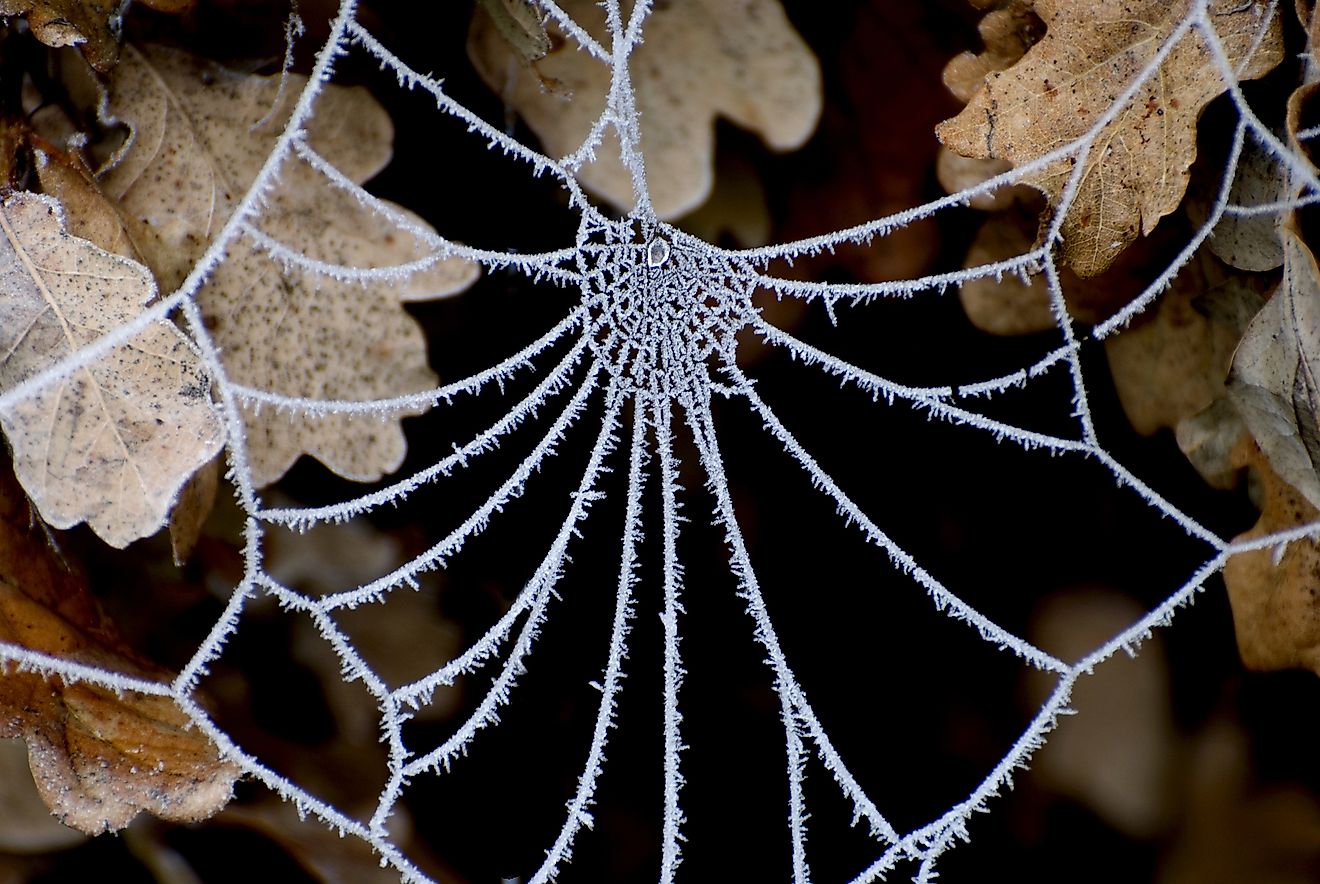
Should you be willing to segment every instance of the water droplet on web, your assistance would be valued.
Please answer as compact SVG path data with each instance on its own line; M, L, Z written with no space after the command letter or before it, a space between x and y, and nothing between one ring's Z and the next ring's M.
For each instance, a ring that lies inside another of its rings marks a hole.
M664 264L669 258L671 249L668 241L662 237L657 236L648 243L647 250L647 265L650 267L658 267Z

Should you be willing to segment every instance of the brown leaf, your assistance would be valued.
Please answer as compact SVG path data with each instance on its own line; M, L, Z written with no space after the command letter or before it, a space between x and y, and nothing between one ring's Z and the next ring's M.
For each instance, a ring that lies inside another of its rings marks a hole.
M73 236L88 240L106 251L140 262L141 258L132 243L124 226L124 220L113 204L106 199L90 172L77 157L52 145L39 145L34 153L38 178L43 192L55 198L63 208L69 233Z
M162 13L179 14L190 10L196 6L197 0L136 0L136 3Z
M631 67L642 128L641 143L653 207L662 220L677 217L701 204L711 191L715 120L718 115L757 132L776 151L799 147L813 131L821 108L821 82L816 59L786 19L778 0L748 0L735 4L720 0L689 0L683 3L657 4L645 24L645 38L632 55ZM486 16L476 16L469 37L469 53L483 80L519 113L554 157L576 151L601 113L610 83L610 67L563 38L551 24L553 48L532 67L521 61ZM625 212L633 206L632 178L619 158L618 139L611 130L596 151L596 160L582 167L579 177L584 186ZM569 0L559 5L601 43L608 45L603 9L593 0ZM557 83L556 90L545 89L546 81Z
M1311 539L1291 540L1281 552L1268 548L1235 554L1228 561L1223 572L1231 606L1239 651L1246 667L1257 670L1304 668L1320 673L1320 543ZM1260 518L1251 529L1235 538L1235 543L1249 540L1319 520L1320 512L1306 497L1277 474L1257 445L1247 438L1234 452L1233 464L1253 467L1261 484Z
M161 528L178 492L195 470L218 453L224 440L224 428L210 400L208 380L186 338L170 323L159 321L101 359L0 412L0 424L12 447L18 477L48 523L64 529L84 520L109 544L120 548ZM30 378L137 315L156 292L149 272L142 266L67 234L60 205L48 197L18 192L0 207L0 333L0 390Z
M0 0L0 17L24 16L37 39L51 47L76 46L95 69L104 73L114 67L119 55L119 37L120 21L127 7L123 0ZM165 13L183 13L196 6L196 0L136 0L137 4Z
M1320 504L1320 429L1317 425L1317 410L1320 406L1320 382L1315 375L1320 368L1320 274L1313 254L1290 224L1282 228L1284 252L1283 276L1278 290L1251 322L1234 355L1228 390L1254 437L1279 475L1314 504Z
M1222 720L1203 731L1186 753L1189 783L1178 830L1161 858L1154 884L1314 884L1320 856L1320 807L1313 790L1299 783L1279 783L1252 771L1254 762L1251 741L1242 727Z
M936 128L941 141L963 156L1004 159L1020 167L1085 134L1153 59L1161 45L1187 13L1191 0L1036 0L1034 10L1046 26L1046 34L1012 68L988 75L982 88L959 115ZM1076 196L1063 222L1062 256L1080 276L1102 272L1140 233L1147 234L1181 203L1196 150L1196 120L1207 103L1226 89L1200 31L1186 34L1120 113L1100 131L1088 156ZM1282 59L1280 16L1274 15L1264 40L1248 59L1262 21L1255 3L1221 0L1212 4L1209 17L1241 79L1259 78ZM1057 204L1074 168L1066 157L1024 178Z
M0 0L0 16L25 16L29 26L38 40L52 47L77 46L92 66L103 72L109 70L116 62L119 49L116 32L118 19L123 5L119 0Z
M128 218L129 235L166 290L178 286L230 214L270 153L305 79L292 74L278 107L279 78L238 74L177 50L127 47L111 82L108 113L132 127L132 140L101 182ZM346 282L303 269L279 267L247 237L239 237L197 298L232 381L291 396L357 400L383 398L432 387L437 379L428 366L422 330L403 308L403 302L449 295L470 285L477 267L456 259L440 261L393 284ZM311 259L365 268L398 265L426 257L430 250L418 239L370 210L303 162L290 158L257 224L265 234ZM370 481L399 467L406 444L397 418L383 423L375 416L300 416L297 422L269 408L245 411L253 478L260 486L277 480L301 454L308 452L345 477ZM308 129L308 143L355 183L369 179L389 162L393 129L387 114L364 89L331 86L322 95Z
M967 317L976 328L992 334L1010 336L1036 333L1055 327L1049 292L1043 277L1038 274L1025 281L1017 275L1009 274L998 280L993 277L976 278L965 283L959 288L959 298ZM1037 226L1034 220L1014 211L1005 211L989 219L980 227L964 260L964 267L973 267L1017 256L1029 251L1034 240Z
M168 698L131 692L120 694L98 686L72 683L30 672L0 671L0 737L21 737L27 742L31 768L44 801L65 824L90 834L122 828L142 809L167 819L192 821L214 814L229 800L237 769L220 759L216 748L202 733L190 728L187 716ZM0 477L0 640L39 652L132 676L154 678L162 675L125 646L79 575L73 573L30 522L24 499L9 475Z
M720 243L727 237L744 249L763 246L770 242L772 221L764 187L756 169L741 154L721 152L716 161L716 175L713 189L708 199L681 220L680 227L707 242Z

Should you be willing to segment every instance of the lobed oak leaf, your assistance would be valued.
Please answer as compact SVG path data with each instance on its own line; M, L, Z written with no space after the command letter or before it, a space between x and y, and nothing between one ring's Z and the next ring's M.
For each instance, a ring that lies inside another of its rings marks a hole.
M0 412L0 424L12 448L18 477L46 521L63 529L85 520L104 541L120 548L161 528L182 486L197 469L218 454L226 433L209 397L209 381L191 344L171 323L159 321L105 356ZM36 375L137 315L156 292L148 269L67 233L60 205L50 197L17 192L0 207L0 387L7 389Z
M22 737L27 743L30 765L42 799L65 824L90 834L122 828L143 809L166 819L193 821L212 815L228 802L238 771L200 731L191 728L188 717L166 696L113 691L96 685L69 682L32 672L8 671L0 679L0 737ZM42 533L31 526L23 497L8 474L0 477L0 641L104 670L153 679L162 674L127 648L81 578L52 550Z
M1099 0L1037 0L1032 8L1046 26L1046 34L1006 71L991 72L961 113L936 128L941 142L965 157L1004 159L1018 168L1084 136L1154 60L1162 45L1186 17L1191 0ZM1061 256L1082 277L1104 271L1140 234L1147 234L1182 201L1196 151L1196 121L1204 107L1227 88L1201 31L1194 29L1184 34L1156 70L1115 117L1100 130L1086 156L1079 186L1062 223ZM1240 80L1259 78L1278 64L1283 54L1280 15L1264 18L1261 4L1216 0L1208 16ZM1023 178L1057 206L1074 169L1075 156L1062 158Z
M719 115L756 132L775 150L791 150L803 144L814 129L823 105L818 61L788 21L778 0L692 0L688 2L656 5L645 23L645 39L632 54L631 68L641 126L641 146L653 208L661 219L671 219L698 207L709 195L713 182L714 122ZM601 113L610 84L610 67L561 36L551 22L552 48L532 66L520 58L488 16L475 16L468 44L470 58L485 82L519 113L553 156L562 156L578 149ZM583 185L621 210L630 211L634 202L632 178L620 159L617 137L610 129L590 162L577 173ZM597 41L609 45L604 10L593 0L570 0L560 6Z
M230 215L271 151L306 77L291 74L283 92L278 77L239 74L183 52L159 47L127 47L111 81L104 114L129 126L132 138L100 181L126 217L130 237L165 289L178 286ZM279 267L249 236L237 238L197 298L231 381L291 396L354 400L385 398L435 386L421 329L402 307L403 302L446 296L466 288L477 276L477 267L459 259L439 260L390 284L361 285L300 267ZM266 200L257 231L303 256L325 262L364 268L395 266L427 258L431 250L415 236L367 208L354 194L335 186L308 164L290 157ZM253 478L259 486L275 481L305 452L341 475L371 481L401 465L406 446L398 418L422 409L391 412L392 421L346 415L290 417L244 406ZM369 179L389 163L393 129L388 115L364 89L329 85L307 127L306 143L355 183ZM426 228L424 221L395 207L408 222Z

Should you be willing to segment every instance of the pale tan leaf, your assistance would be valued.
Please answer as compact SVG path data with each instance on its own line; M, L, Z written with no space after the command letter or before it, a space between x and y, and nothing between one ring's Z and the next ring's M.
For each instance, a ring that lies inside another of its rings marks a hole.
M980 330L994 334L1009 336L1035 333L1056 327L1049 292L1042 276L1036 275L1025 280L1011 273L998 280L993 277L976 278L965 283L959 288L959 298L969 320ZM1035 235L1035 222L1016 213L1006 212L987 220L978 231L968 251L963 266L973 267L1017 256L1030 249Z
M942 146L937 156L936 173L941 186L949 193L956 193L977 186L1012 168L1006 161L995 159L980 159L964 157ZM983 211L999 211L1008 209L1019 196L1018 187L1002 187L994 191L977 195L968 200L969 207Z
M279 78L238 74L177 50L128 47L111 83L107 112L132 127L132 140L101 182L127 217L130 236L166 290L178 285L222 226L270 153L305 79L293 74L278 107ZM245 237L238 238L197 298L232 381L291 396L355 400L383 398L425 389L438 381L427 364L424 336L401 303L457 293L474 281L478 268L457 258L439 261L392 284L346 282L300 268L282 269ZM260 217L261 230L290 249L315 260L357 267L388 267L426 258L429 249L413 235L376 214L300 160L290 158ZM302 453L311 454L345 477L370 481L399 467L406 445L397 417L384 423L375 416L289 417L270 408L245 412L254 479L260 486L278 479ZM308 130L308 143L355 183L367 180L389 163L393 129L387 114L364 89L331 86L321 95ZM419 218L398 210L414 224L425 226Z
M158 322L102 358L0 412L0 424L13 450L16 471L28 494L48 523L64 529L85 520L107 543L120 547L160 529L179 490L197 468L217 454L224 440L224 428L209 398L209 381L184 336L169 322ZM156 292L149 272L142 266L67 234L59 205L51 198L21 192L9 198L0 209L0 389L25 381L138 314Z
M1015 274L1006 274L998 280L994 275L973 279L960 286L959 297L969 320L982 331L1002 335L1021 335L1045 331L1057 327L1045 278L1039 272L1025 280ZM1060 268L1059 279L1069 315L1082 322L1097 323L1110 315L1144 287L1142 279L1126 261L1102 277L1083 280L1066 267ZM1031 248L1039 225L1035 213L1028 206L1014 206L989 216L977 233L964 260L964 267L975 267L1020 256ZM1140 263L1141 255L1133 255L1134 263Z
M1036 0L1033 10L1046 25L1046 35L1009 69L990 73L962 113L936 128L942 142L964 156L1004 159L1019 167L1085 135L1149 63L1186 14L1190 0ZM1185 35L1119 114L1100 131L1086 160L1079 187L1063 223L1062 256L1080 276L1102 272L1141 233L1147 234L1182 201L1196 149L1196 121L1206 104L1227 88L1202 35L1196 29ZM1274 15L1263 41L1255 43L1263 21L1260 4L1221 0L1212 3L1209 18L1241 80L1259 77L1277 65L1283 54L1280 15ZM1066 157L1024 178L1057 205L1074 167Z
M190 728L187 716L167 697L129 692L119 694L104 688L45 677L37 673L5 671L0 679L0 737L22 737L27 743L31 767L42 799L66 825L91 834L122 828L143 809L166 819L192 821L212 815L227 803L238 772L200 731ZM0 476L0 641L17 644L34 651L133 676L155 678L164 675L129 650L82 580L50 547L40 529L30 526L26 503L8 474Z
M1284 254L1283 276L1278 290L1251 322L1234 355L1229 383L1230 396L1277 474L1314 504L1320 504L1320 430L1317 426L1317 410L1320 406L1320 382L1315 374L1320 368L1320 274L1313 254L1290 224L1282 227Z
M674 218L700 205L711 191L715 121L720 116L756 132L775 150L793 149L804 143L816 125L823 101L817 60L788 22L778 0L691 0L655 6L646 22L644 40L633 53L631 68L641 126L641 145L653 207L661 219ZM554 47L532 67L521 61L486 17L477 16L469 36L469 54L484 80L526 121L552 155L561 156L577 149L602 111L610 80L610 68L558 34ZM620 158L617 139L612 130L578 175L584 186L625 212L633 206L632 180ZM608 45L603 8L592 0L571 0L560 5L597 40Z

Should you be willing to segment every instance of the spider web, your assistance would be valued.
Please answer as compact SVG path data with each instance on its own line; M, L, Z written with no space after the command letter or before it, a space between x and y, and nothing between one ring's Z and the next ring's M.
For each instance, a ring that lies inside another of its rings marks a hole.
M1289 151L1248 105L1213 26L1209 0L1195 0L1144 70L1080 139L974 188L845 230L753 250L718 248L656 218L649 200L628 59L644 34L650 4L605 2L608 39L599 43L552 1L535 5L579 48L613 71L606 106L584 144L558 159L522 144L448 95L444 83L405 64L357 20L357 3L343 0L288 123L252 187L179 289L126 325L0 397L1 409L95 361L151 324L179 313L205 359L227 421L229 474L244 515L244 573L204 642L172 681L160 684L4 645L3 659L66 679L172 698L241 770L333 829L368 842L405 881L430 880L396 843L388 823L408 788L420 780L445 777L500 719L529 666L593 507L606 497L611 472L622 476L622 525L590 524L620 545L607 647L591 734L561 823L531 881L554 880L564 869L592 816L616 722L641 589L654 577L662 654L660 881L672 881L684 857L685 666L681 631L689 587L678 550L692 523L709 521L722 538L730 571L770 676L781 728L785 806L793 881L809 881L809 804L808 772L819 767L870 839L870 858L850 880L872 882L909 863L913 881L933 881L939 859L973 832L972 822L1026 765L1068 708L1075 684L1120 650L1134 653L1155 628L1166 626L1233 554L1307 536L1314 526L1234 545L1153 488L1100 443L1087 383L1083 346L1119 332L1169 285L1226 215L1277 213L1311 201L1320 189L1307 163ZM1007 445L1098 465L1154 516L1168 520L1197 545L1200 559L1180 585L1127 627L1077 661L1061 660L985 614L898 542L880 514L837 478L801 439L812 435L781 416L736 354L748 330L806 372L859 392L859 409L906 409ZM956 629L969 629L990 648L1055 677L1053 691L977 785L932 820L906 828L887 815L885 782L864 782L832 737L784 647L735 499L721 421L749 417L834 510L852 540L876 546ZM367 402L300 400L230 380L194 298L233 241L248 236L276 262L381 286L443 257L465 257L495 274L552 286L572 303L542 335L483 371L425 392ZM1237 117L1219 190L1208 218L1165 271L1113 317L1085 331L1067 317L1054 250L1097 135L1154 76L1175 44L1199 34L1227 85ZM532 254L464 246L423 229L344 177L304 141L305 126L342 56L370 58L416 93L529 178L548 177L566 194L577 228L571 245ZM363 819L330 805L251 755L212 720L199 701L199 684L237 631L244 611L262 596L311 621L339 659L346 680L360 682L376 703L389 769L374 810ZM843 305L882 310L890 299L934 294L971 280L1007 275L1044 276L1057 320L1057 344L1008 370L951 384L902 382L831 354L771 323L753 300L758 292L822 303L833 321ZM336 618L353 607L380 605L450 561L498 520L577 428L593 438L563 517L516 598L480 637L442 666L406 684L391 684L375 671ZM298 415L394 415L496 395L507 387L527 390L492 423L428 466L367 493L326 506L272 506L254 486L248 464L241 407L260 406ZM864 244L1014 182L1062 158L1073 158L1075 170L1039 246L1014 258L957 271L874 285L809 282L775 276L771 267L849 243ZM312 597L282 584L266 569L263 543L274 528L304 529L366 516L463 471L533 424L541 428L529 452L441 539L394 571L345 590ZM264 197L290 162L306 162L323 174L323 186L349 192L389 223L428 243L434 254L413 266L374 270L330 265L289 250L256 229ZM1228 197L1239 159L1252 140L1305 185L1300 199L1266 206L1233 206ZM623 218L596 207L574 177L612 130L632 179L637 207ZM442 688L479 672L490 673L478 699L445 740L417 746L405 725ZM1067 430L1045 432L996 415L995 404L1022 389L1053 385L1068 391ZM647 512L654 512L661 568L643 569ZM708 516L687 501L701 486L714 507ZM1279 12L1273 2L1261 5L1260 34Z

